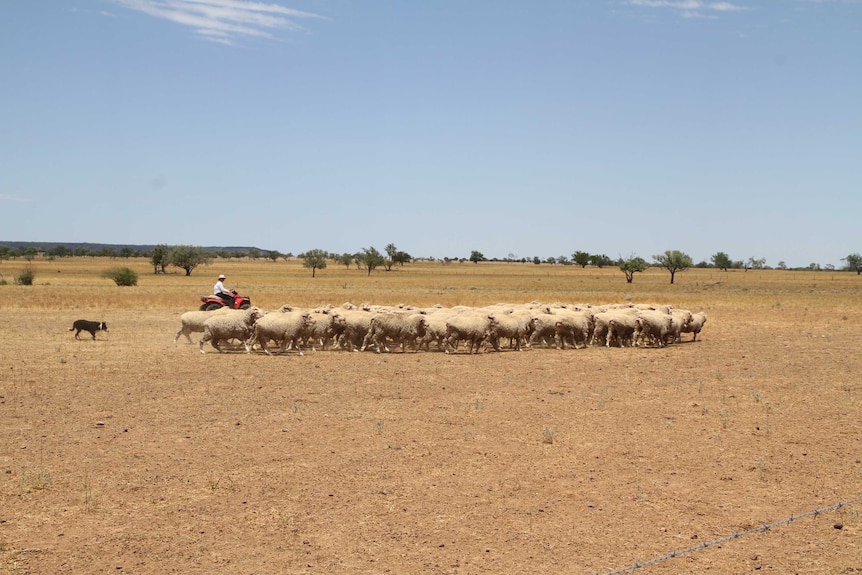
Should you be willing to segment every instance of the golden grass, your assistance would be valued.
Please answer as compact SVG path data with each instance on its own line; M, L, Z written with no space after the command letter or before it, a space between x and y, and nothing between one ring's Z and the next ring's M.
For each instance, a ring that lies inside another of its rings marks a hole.
M0 275L9 283L0 287L0 307L44 309L157 309L184 310L197 308L200 295L209 293L218 273L226 273L228 285L251 297L254 304L269 310L286 303L300 306L351 303L478 306L502 302L554 301L599 303L618 302L660 302L701 309L727 306L739 311L747 308L806 309L813 307L850 312L860 310L862 278L854 273L768 270L724 272L710 269L691 269L677 274L675 284L670 284L667 271L655 267L637 275L630 285L618 269L521 263L462 263L420 262L371 273L333 263L313 277L298 259L274 262L267 260L216 260L213 264L195 269L190 277L174 267L166 274L155 274L146 259L74 257L54 260L8 261L0 262ZM121 288L100 275L106 268L124 265L140 273L138 286ZM28 265L36 271L34 286L13 286L13 278Z

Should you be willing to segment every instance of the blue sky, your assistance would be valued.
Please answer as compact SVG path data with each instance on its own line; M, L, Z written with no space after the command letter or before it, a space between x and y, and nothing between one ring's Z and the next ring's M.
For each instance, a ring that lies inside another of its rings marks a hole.
M735 259L766 258L768 265L842 264L841 258L862 248L862 2L849 0L735 0L727 3L696 0L485 1L413 0L11 0L0 7L0 240L147 244L242 245L298 253L314 247L340 253L393 244L416 257L466 257L475 249L490 257L569 256L575 251L647 258L677 248L701 261L722 250Z

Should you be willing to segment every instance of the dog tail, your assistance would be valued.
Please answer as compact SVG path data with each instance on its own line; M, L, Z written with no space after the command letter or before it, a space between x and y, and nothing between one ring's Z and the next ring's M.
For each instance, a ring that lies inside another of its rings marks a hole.
M67 330L70 331L74 331L75 329L74 325L73 327L71 327Z

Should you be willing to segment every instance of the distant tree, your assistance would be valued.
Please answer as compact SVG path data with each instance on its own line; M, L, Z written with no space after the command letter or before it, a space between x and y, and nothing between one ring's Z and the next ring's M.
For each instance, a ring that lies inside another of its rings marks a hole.
M275 262L280 258L282 257L282 254L277 250L271 250L267 253L267 257L274 262Z
M862 274L862 256L858 253L853 253L841 259L846 262L846 266L843 268L849 271L856 271L857 275Z
M154 274L166 273L166 266L170 264L170 248L164 244L160 244L155 247L151 255L150 262L154 268Z
M394 243L389 243L385 248L386 256L382 265L383 265L386 271L391 271L392 266L395 264L395 257L397 253L397 249Z
M692 267L692 260L690 256L678 250L666 250L664 254L654 255L653 257L656 263L669 271L671 275L670 282L673 285L676 272L684 271Z
M33 247L28 247L23 250L23 255L27 262L31 262L35 258L38 253L37 248ZM27 285L33 285L31 284L24 284Z
M748 268L749 269L758 269L756 270L764 269L766 262L766 258L761 258L757 259L753 257L750 257L747 262L746 267L746 272Z
M538 256L534 256L531 261L536 265L537 265L541 264L541 260Z
M556 258L556 262L561 265L567 265L571 264L567 256L562 255Z
M644 271L649 267L647 262L643 258L631 255L625 259L621 259L619 265L620 270L624 272L627 283L632 283L634 274L635 273Z
M61 258L68 257L72 255L72 251L64 245L60 245L52 248L46 252L48 255Z
M781 270L785 270L788 268L787 267L786 263L782 260L781 262L780 260L776 266L777 269Z
M718 252L712 256L711 260L715 268L725 271L732 267L733 263L730 257L724 252Z
M601 269L606 266L612 265L616 262L606 255L602 254L595 254L590 256L590 263Z
M356 254L344 253L343 254L337 255L334 259L336 262L346 266L346 268L349 269L351 264L352 264Z
M469 259L470 262L471 260L474 264L478 264L478 262L483 261L485 260L485 256L481 252L474 250L472 250Z
M192 271L200 265L205 264L207 265L211 263L211 259L206 251L201 246L182 245L173 247L169 257L171 265L181 268L186 271L185 275L190 276Z
M544 260L546 264L547 263L552 264L556 264L557 262L556 257L550 256Z
M361 254L357 254L357 259L367 271L369 277L374 269L384 264L385 260L384 256L374 247L367 248L363 248Z
M259 259L260 255L260 250L259 250L255 248L250 248L247 253L248 257L253 260Z
M583 269L589 264L591 260L591 256L588 252L580 251L575 251L572 255L572 259L575 264L580 265Z
M320 249L313 249L299 255L299 257L304 260L303 265L304 267L312 269L312 276L315 277L316 273L316 269L325 269L327 265L327 251Z
M821 271L821 265L815 262L813 262L808 265L807 269L811 271Z
M393 261L401 266L402 266L406 263L413 261L413 257L409 253L402 251L397 251L393 257Z
M114 267L105 270L101 273L101 277L113 280L117 286L136 286L138 282L138 273L127 267Z

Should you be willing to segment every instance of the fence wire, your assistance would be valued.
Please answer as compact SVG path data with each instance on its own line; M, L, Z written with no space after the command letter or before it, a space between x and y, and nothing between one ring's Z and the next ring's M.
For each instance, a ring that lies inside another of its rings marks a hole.
M637 562L626 567L605 573L602 575L617 575L638 570L654 564L720 544L728 542L750 534L768 531L769 529L790 523L811 516L816 516L822 513L839 509L845 506L862 501L862 496L858 497L798 515L792 516L782 520L766 524L744 531L738 532L722 538L702 543L692 547L671 552L665 555L641 562Z

